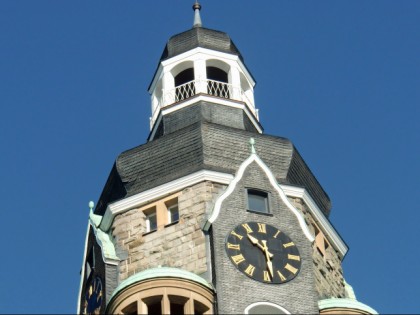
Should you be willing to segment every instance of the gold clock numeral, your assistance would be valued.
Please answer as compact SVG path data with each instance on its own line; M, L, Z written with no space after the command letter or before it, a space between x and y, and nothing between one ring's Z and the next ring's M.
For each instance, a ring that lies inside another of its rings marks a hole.
M277 236L281 233L279 229L274 236L272 237L277 238Z
M235 244L227 243L227 248L229 249L240 250L240 244Z
M282 281L286 281L287 280L284 276L280 271L277 271L277 272L279 276Z
M235 231L231 231L231 234L237 237L238 238L240 239L238 240L242 240L243 236L239 234L238 235Z
M266 224L262 223L258 223L258 232L261 233L266 233Z
M286 248L296 245L292 242L287 243L283 244L283 247Z
M245 228L245 229L247 233L252 233L253 231L247 223L241 225Z
M284 268L288 270L292 273L295 274L297 273L298 269L297 269L291 265L287 263Z
M300 261L300 256L289 254L288 253L288 258L289 260L293 260Z
M268 271L263 271L263 273L264 281L269 282L271 282L270 276Z
M242 262L246 260L245 259L242 254L238 254L240 255L231 256L232 259L236 265L237 265Z
M251 264L250 263L246 269L245 268L245 273L249 275L249 276L253 276L254 270L255 272L255 267Z

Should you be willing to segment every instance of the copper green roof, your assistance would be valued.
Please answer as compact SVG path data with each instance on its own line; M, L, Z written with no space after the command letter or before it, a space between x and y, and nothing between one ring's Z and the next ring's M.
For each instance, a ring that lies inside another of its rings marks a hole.
M126 288L134 284L147 280L161 278L179 278L192 281L200 284L212 290L213 290L212 285L208 283L205 279L195 274L188 271L176 268L166 267L159 267L157 268L148 269L131 276L119 284L112 294L111 299L116 296Z
M326 299L318 301L319 310L333 309L338 308L352 309L362 311L366 313L373 314L378 314L374 309L354 299L344 298L329 298L331 299Z

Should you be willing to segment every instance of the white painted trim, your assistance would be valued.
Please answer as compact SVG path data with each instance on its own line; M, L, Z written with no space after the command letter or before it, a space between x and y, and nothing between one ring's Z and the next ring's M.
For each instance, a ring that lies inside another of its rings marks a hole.
M266 174L270 182L273 187L278 193L282 200L286 205L292 212L296 217L302 230L309 241L313 242L315 238L310 231L304 220L303 215L291 204L286 195L282 189L277 182L275 177L265 163L261 160L257 154L251 154L240 166L236 175L232 182L229 185L227 189L217 200L214 207L213 211L211 215L204 226L207 231L210 226L217 218L220 212L223 201L232 193L236 186L243 176L245 170L252 162L256 162Z
M344 242L337 232L323 213L309 194L304 188L294 186L286 185L280 185L287 196L292 197L301 198L309 208L315 220L318 224L324 234L333 245L339 252L342 258L345 256L348 250L348 246Z
M244 311L244 314L249 314L249 310L254 307L256 306L263 305L268 305L276 308L280 310L286 314L292 314L289 311L282 307L276 304L269 302L256 302L252 304L248 305Z
M91 225L89 220L87 227L84 250L83 257L82 267L81 274L79 289L78 300L77 306L77 310L75 313L75 314L79 314L81 303L81 296L83 283L85 275L85 268L87 249L88 244L89 230Z
M233 54L221 52L201 47L198 47L171 58L163 61L161 63L162 66L165 67L175 64L177 64L183 61L188 60L193 56L197 54L202 54L207 56L211 56L211 58L205 58L208 59L217 58L221 60L225 59L230 61L237 62L244 74L250 81L251 86L253 87L255 86L255 82L252 77L250 73L243 63L239 56Z
M229 174L205 170L202 170L170 182L121 200L108 205L104 216L100 225L100 229L103 231L108 231L116 215L137 207L154 200L161 198L166 195L173 193L200 182L206 181L210 181L228 185L233 178L233 175Z
M203 181L212 181L227 185L232 184L235 178L233 175L224 173L203 170L189 175L146 191L108 205L106 212L100 224L100 229L106 231L111 227L114 217L118 214L140 206L146 203L183 189L187 187ZM308 207L315 220L324 234L332 244L334 248L338 250L343 258L349 249L342 239L317 205L309 194L304 188L287 185L278 185L273 175L274 181L281 191L287 196L301 198ZM287 204L293 207L286 197Z
M148 141L152 141L154 138L159 125L162 119L162 115L160 109L156 120L153 124L154 125L150 127L154 129L152 129L152 133ZM151 119L152 121L152 117L150 117Z

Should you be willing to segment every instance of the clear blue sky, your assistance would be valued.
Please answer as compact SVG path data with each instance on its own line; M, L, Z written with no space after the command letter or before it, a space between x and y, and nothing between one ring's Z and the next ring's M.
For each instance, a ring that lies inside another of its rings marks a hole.
M287 137L292 140L331 198L333 205L331 221L351 248L344 262L345 279L354 287L358 299L383 313L420 313L420 208L419 204L420 152L420 74L420 1L250 1L202 0L202 18L205 27L226 31L241 51L250 70L258 82L255 95L265 133ZM89 200L97 201L116 157L120 152L146 142L151 101L146 90L168 37L192 27L192 0L162 1L119 1L97 0L84 1L2 0L0 5L0 136L2 253L0 261L0 313L75 313L87 220Z

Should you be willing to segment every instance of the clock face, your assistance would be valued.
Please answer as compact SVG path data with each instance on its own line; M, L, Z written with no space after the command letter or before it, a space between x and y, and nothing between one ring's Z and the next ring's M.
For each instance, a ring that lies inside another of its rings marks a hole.
M228 234L225 246L227 254L236 268L252 279L265 283L280 284L290 281L298 275L301 265L301 259L298 249L293 241L282 231L268 224L256 222L247 222L237 226Z
M102 303L103 293L103 287L102 283L101 278L97 276L97 277L93 278L90 284L87 288L85 295L85 308L84 313L87 314L99 314Z

